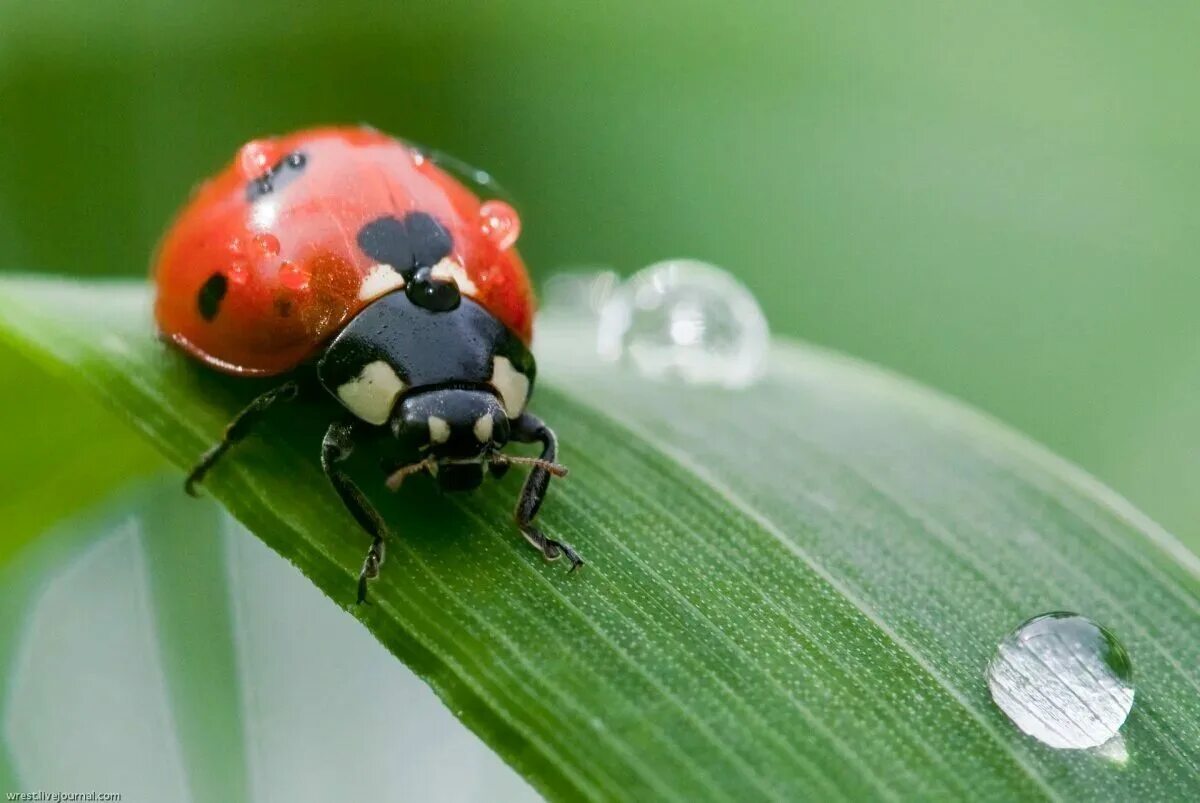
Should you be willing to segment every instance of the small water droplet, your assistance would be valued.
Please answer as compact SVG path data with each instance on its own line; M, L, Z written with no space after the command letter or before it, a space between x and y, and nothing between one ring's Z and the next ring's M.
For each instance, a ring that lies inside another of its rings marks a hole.
M1127 652L1112 632L1082 615L1054 611L1029 619L1003 639L987 670L987 681L993 699L1010 720L1023 732L1052 747L1078 749L1099 747L1117 735L1132 708L1135 690L1132 684L1132 668Z
M506 202L497 200L490 200L483 203L480 208L479 213L481 220L481 230L485 237L492 242L501 250L505 250L511 247L517 240L520 234L521 226L518 214L514 208Z
M279 254L281 247L280 242L276 236L268 233L261 233L254 236L254 241L259 250L264 254L270 256L275 256Z
M243 286L249 281L249 265L243 260L236 260L231 264L227 274L229 283L238 286Z
M278 275L280 284L287 289L294 291L304 291L308 289L310 280L309 270L291 261L284 261L280 266Z
M628 357L642 374L655 379L675 376L696 384L713 384L733 388L745 387L757 379L764 371L769 345L769 332L766 320L754 296L730 274L710 264L692 260L671 260L654 264L638 272L611 293L601 309L596 347L603 358L610 360Z
M238 152L237 160L241 176L248 181L265 173L279 158L278 148L272 139L258 139L245 143Z

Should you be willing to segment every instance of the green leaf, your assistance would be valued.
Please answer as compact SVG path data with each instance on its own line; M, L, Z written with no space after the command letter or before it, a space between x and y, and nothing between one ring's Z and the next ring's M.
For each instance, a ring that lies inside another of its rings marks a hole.
M427 681L458 716L545 794L553 798L690 799L906 798L1195 799L1200 791L1200 561L1104 487L994 423L878 369L797 344L777 343L765 381L743 392L654 384L580 358L588 345L554 323L543 334L536 411L558 429L571 477L556 482L540 519L546 531L579 548L590 564L576 575L540 561L516 534L509 514L520 480L513 475L470 496L440 496L414 481L393 497L361 473L397 533L371 607L351 605L365 540L327 487L316 462L323 410L290 409L269 422L212 475L206 488L268 545L293 563ZM144 284L8 279L0 282L5 333L44 362L85 383L114 404L172 460L186 466L215 438L230 415L262 386L211 375L154 339ZM1001 636L1033 614L1061 609L1083 612L1117 632L1132 657L1138 696L1124 732L1127 760L1045 747L1018 732L990 702L983 672Z

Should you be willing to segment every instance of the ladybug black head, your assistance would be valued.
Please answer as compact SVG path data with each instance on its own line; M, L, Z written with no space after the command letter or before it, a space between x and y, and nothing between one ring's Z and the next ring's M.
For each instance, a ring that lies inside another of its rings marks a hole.
M411 450L433 458L438 484L446 490L468 490L482 483L485 459L508 443L510 424L499 398L489 390L451 387L430 389L408 395L397 406L389 422L394 435Z
M433 472L445 490L466 490L480 484L486 472L499 476L516 458L498 455L523 413L537 373L533 358L522 342L479 303L465 296L444 311L414 302L407 293L397 290L377 298L349 322L327 348L316 367L321 383L358 420L395 436L397 443L387 461L393 487L412 472Z

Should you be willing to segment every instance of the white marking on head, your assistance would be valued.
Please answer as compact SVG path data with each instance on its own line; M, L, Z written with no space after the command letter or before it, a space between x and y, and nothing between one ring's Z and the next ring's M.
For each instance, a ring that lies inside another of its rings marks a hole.
M474 298L478 294L478 289L467 273L462 264L450 257L445 257L431 269L431 277L445 281L453 281L457 286L461 294Z
M482 443L490 443L493 432L494 422L490 413L485 413L478 418L475 423L473 429L475 435L478 441Z
M509 359L503 356L495 356L493 372L490 382L500 394L506 413L511 420L520 416L525 406L529 390L529 379L515 368Z
M404 277L389 265L385 264L377 264L370 269L359 288L358 299L365 301L370 301L396 289L403 288L405 284Z
M358 376L337 388L337 395L344 405L354 414L368 423L379 425L386 423L398 397L407 387L388 363L382 360L377 360L364 366Z
M446 443L450 439L451 431L449 424L446 420L436 416L430 416L426 419L430 435L430 442L434 444Z

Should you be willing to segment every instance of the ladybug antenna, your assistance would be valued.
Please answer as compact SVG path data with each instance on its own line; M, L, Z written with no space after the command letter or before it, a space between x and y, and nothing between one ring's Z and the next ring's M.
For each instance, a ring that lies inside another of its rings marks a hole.
M544 469L551 474L557 477L565 477L568 473L568 468L560 464L538 458L505 455L496 452L488 458L491 463L506 465L510 464L525 465Z
M437 465L437 461L432 455L422 460L414 463L403 466L392 473L386 480L387 487L392 491L397 491L401 486L404 480L409 476L424 470L431 470Z
M385 481L388 488L393 491L397 491L407 477L425 470L431 470L440 465L456 465L477 464L481 461L477 458L453 459L438 459L431 455L420 461L403 466L392 473ZM491 464L512 465L522 465L540 468L557 477L565 477L568 473L567 467L554 462L538 458L506 455L499 453L493 453L486 458Z

